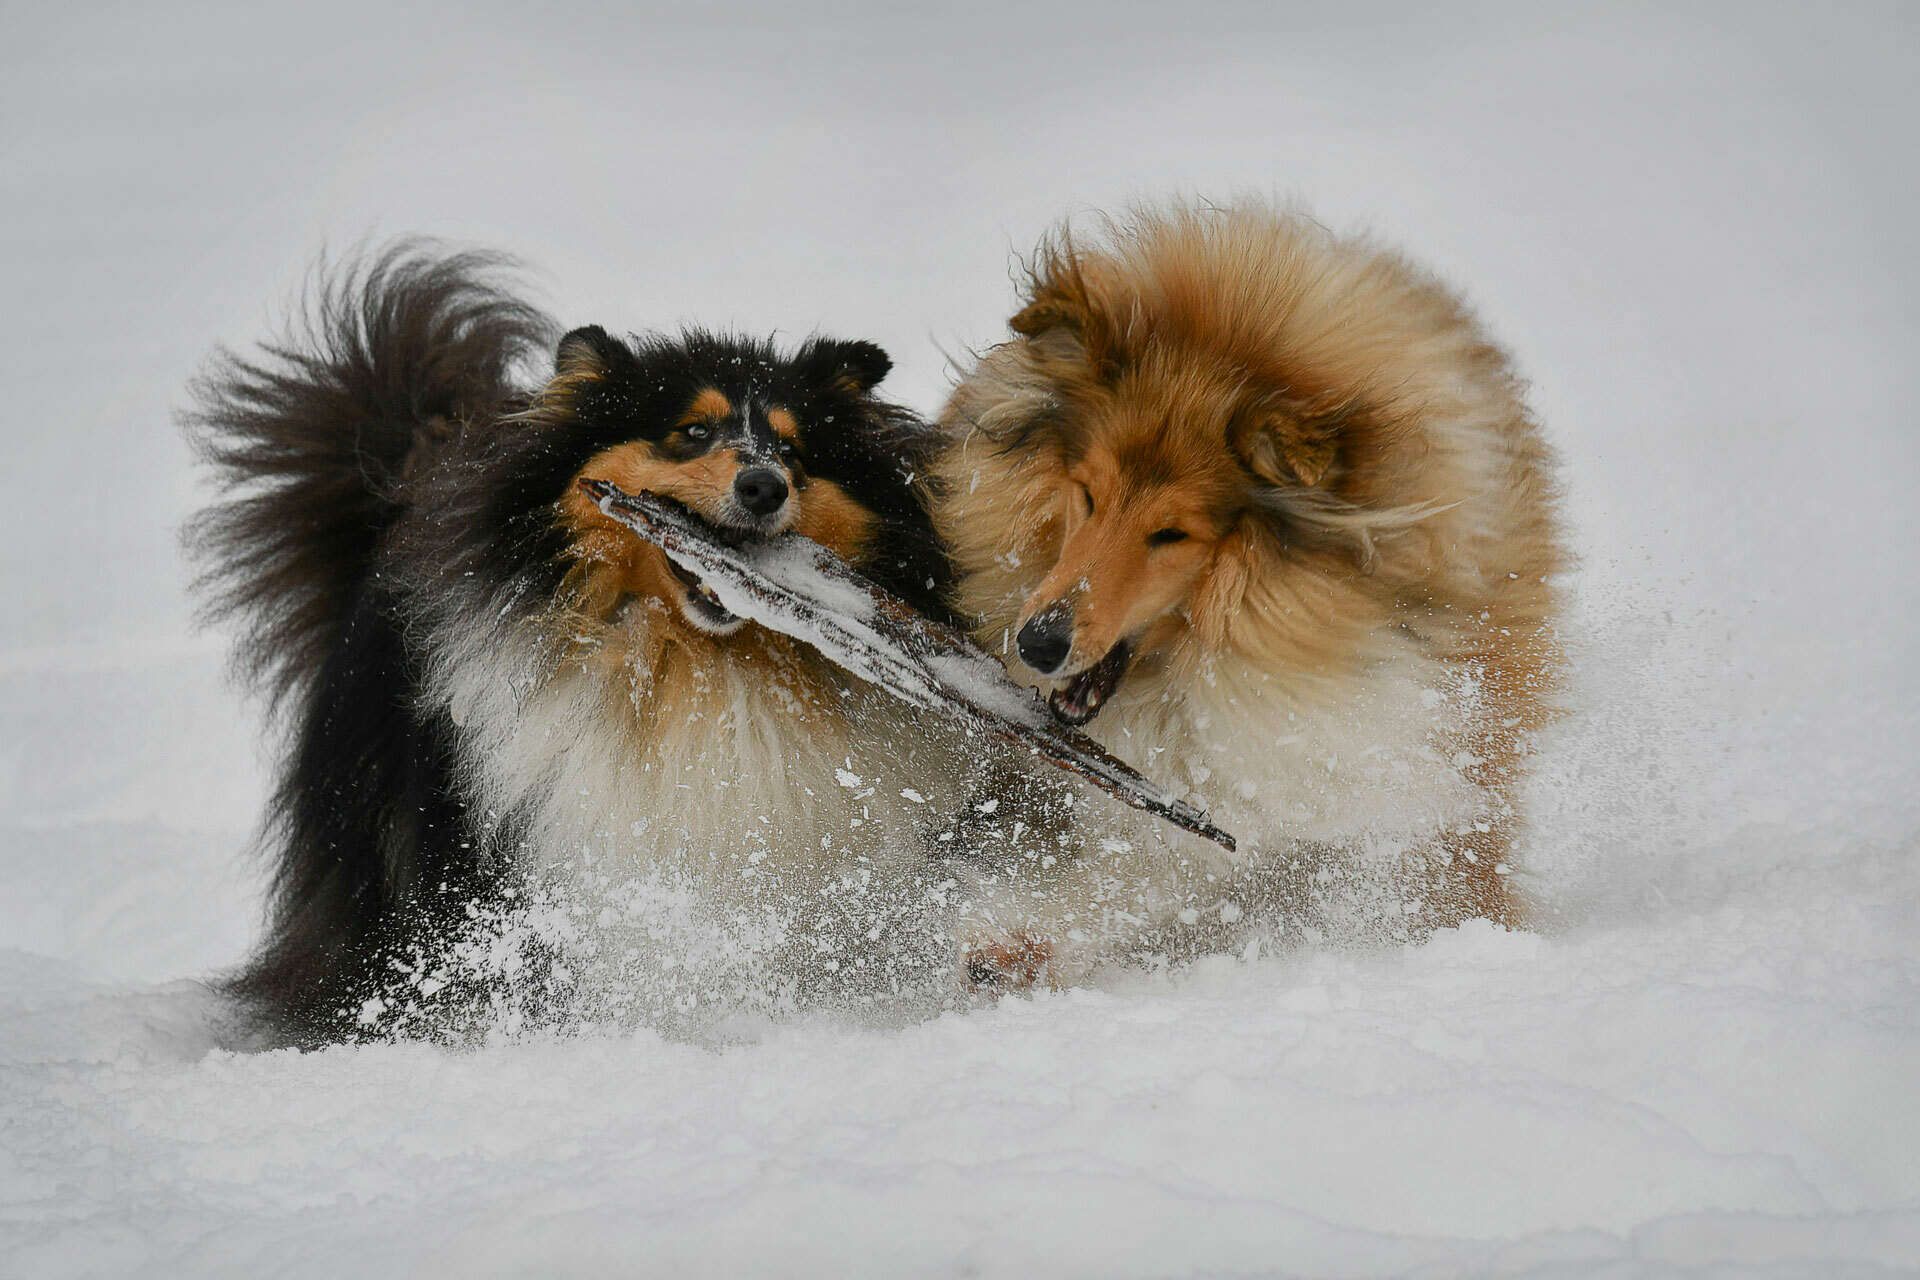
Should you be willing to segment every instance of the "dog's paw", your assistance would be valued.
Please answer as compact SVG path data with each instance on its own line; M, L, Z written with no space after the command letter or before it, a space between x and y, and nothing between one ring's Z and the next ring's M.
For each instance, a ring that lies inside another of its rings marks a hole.
M1048 941L1016 932L993 940L975 943L965 948L963 956L963 975L968 986L975 991L997 993L1027 990L1041 984L1052 985L1054 949Z

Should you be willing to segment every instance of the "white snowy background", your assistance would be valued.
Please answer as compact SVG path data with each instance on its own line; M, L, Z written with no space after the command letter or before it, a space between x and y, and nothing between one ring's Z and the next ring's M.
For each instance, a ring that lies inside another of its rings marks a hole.
M0 7L0 431L0 1275L1684 1275L1875 1276L1920 1269L1920 576L1913 570L1920 394L1920 7L1245 5L639 8L73 5ZM1546 915L1530 935L1473 925L1404 951L1237 955L896 1027L801 1019L715 1047L630 1032L455 1052L412 1044L242 1056L211 1050L198 979L240 959L258 925L259 882L245 851L264 788L258 715L223 679L222 637L193 632L175 536L197 484L170 415L210 345L260 336L321 247L416 230L520 253L561 320L635 328L689 321L875 337L899 362L890 390L931 412L952 352L1002 335L1011 258L1057 218L1161 194L1299 196L1333 226L1374 228L1461 283L1517 357L1565 463L1575 541L1576 714L1547 746L1527 862Z

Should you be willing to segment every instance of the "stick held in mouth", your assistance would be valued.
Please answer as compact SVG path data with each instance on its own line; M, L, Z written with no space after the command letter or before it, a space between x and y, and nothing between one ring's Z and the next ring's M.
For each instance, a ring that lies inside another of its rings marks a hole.
M793 533L737 547L726 545L701 521L678 504L649 493L631 494L605 481L582 479L580 485L605 513L661 548L679 567L698 576L728 611L800 640L850 672L911 705L940 711L1021 747L1128 804L1233 851L1236 838L1213 824L1202 810L1172 796L1086 736L1056 721L1033 692L1011 682L997 662L957 630L931 621L817 543Z

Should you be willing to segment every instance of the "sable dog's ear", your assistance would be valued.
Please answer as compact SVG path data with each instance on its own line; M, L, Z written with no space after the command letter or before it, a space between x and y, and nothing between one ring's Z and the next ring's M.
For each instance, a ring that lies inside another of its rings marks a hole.
M1229 430L1230 444L1249 471L1270 485L1313 487L1325 479L1337 459L1343 430L1356 413L1351 403L1317 411L1297 405L1267 404L1243 414Z
M1082 359L1098 378L1111 378L1124 363L1124 345L1113 329L1106 302L1097 290L1100 262L1078 257L1064 235L1058 242L1044 243L1029 270L1026 305L1008 320L1009 328L1043 352Z
M1045 250L1034 266L1027 291L1028 304L1009 319L1009 329L1023 337L1034 338L1053 330L1063 330L1081 339L1087 338L1094 327L1095 310L1083 264L1067 248Z
M813 339L799 354L797 362L810 380L822 386L853 394L865 393L881 382L892 369L892 360L883 349L871 342L859 340Z
M561 339L556 350L554 379L589 380L605 374L615 361L630 354L624 345L612 337L601 326L593 325L572 330Z
M1087 317L1084 310L1073 305L1067 299L1051 296L1035 299L1009 319L1008 324L1012 331L1022 336L1032 338L1054 329L1065 329L1077 335L1084 329Z

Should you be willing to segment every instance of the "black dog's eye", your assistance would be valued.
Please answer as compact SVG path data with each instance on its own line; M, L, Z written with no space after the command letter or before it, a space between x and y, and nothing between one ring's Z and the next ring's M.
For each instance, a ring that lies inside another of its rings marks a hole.
M1177 543L1185 540L1190 536L1187 532L1178 528L1166 527L1155 531L1148 535L1148 545L1156 547Z
M685 428L685 433L690 439L699 440L706 440L711 433L711 429L706 423L692 423Z
M798 456L798 448L792 441L781 439L777 447L778 452L782 458L792 459Z

